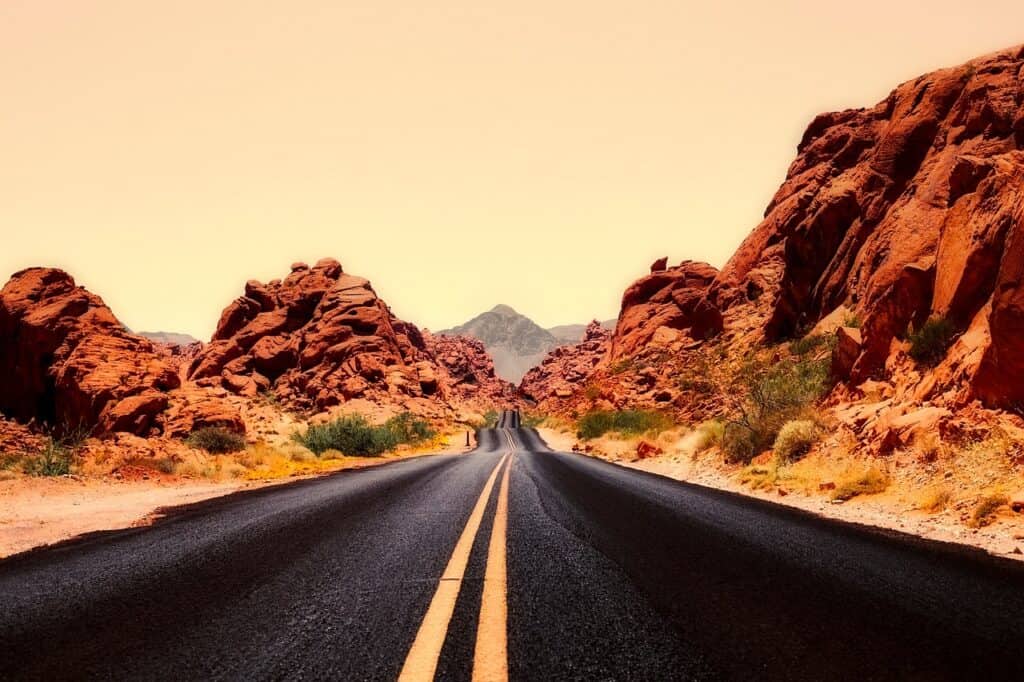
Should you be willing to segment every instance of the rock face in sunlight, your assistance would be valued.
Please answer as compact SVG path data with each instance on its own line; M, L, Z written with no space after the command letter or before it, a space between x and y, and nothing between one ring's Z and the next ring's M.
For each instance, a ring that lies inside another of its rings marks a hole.
M514 386L496 375L494 362L481 341L469 337L436 335L423 331L423 337L427 347L435 359L439 384L452 399L458 402L481 401L498 405L516 403L518 397Z
M947 319L961 336L923 391L935 395L952 389L961 402L977 397L992 405L1010 405L1024 398L1024 386L1010 378L1024 367L1022 291L1020 281L1022 245L1018 243L1024 223L1024 54L1017 48L905 82L875 107L820 115L808 127L786 179L768 207L765 218L724 267L709 297L737 327L748 329L770 342L799 335L842 305L862 318L858 356L848 363L849 378L858 383L884 369L895 341L933 316Z
M667 267L667 258L653 263L650 275L634 282L623 295L620 314L611 345L611 359L631 356L649 344L659 331L684 332L692 339L702 340L722 331L723 320L720 311L706 300L707 289L719 273L715 268L705 263L686 261L675 267Z
M625 292L620 320L604 358L583 378L574 371L575 394L563 404L576 408L584 386L610 404L656 404L655 395L684 413L692 401L676 399L677 388L660 370L712 338L734 356L752 347L798 338L809 332L838 335L832 371L843 386L854 387L869 379L885 379L885 394L900 402L929 401L955 408L977 400L990 407L1015 407L1024 399L1024 294L1024 120L1024 49L1015 48L903 83L875 107L819 115L807 128L785 181L767 208L764 218L719 273L705 264L686 263L671 269L663 259ZM638 370L615 372L639 358L648 390L637 393ZM927 363L914 358L911 340L933 344ZM589 350L561 349L563 365L565 355L588 356ZM533 391L536 379L527 378L523 390Z
M345 273L337 260L326 258L310 267L302 263L292 264L289 276L265 284L249 280L242 295L224 310L210 343L192 358L187 377L201 386L217 386L249 399L267 391L294 408L322 411L350 400L364 399L374 403L400 405L412 411L430 413L447 405L450 399L468 396L497 399L512 392L493 377L493 366L489 367L490 377L483 376L485 360L476 356L479 349L453 343L443 349L459 378L454 380L416 326L396 318L365 279Z
M565 345L557 348L546 356L541 364L527 372L520 385L521 392L530 399L538 402L544 407L570 397L608 355L612 332L597 321L593 321L586 328L583 340L577 344Z
M147 339L127 332L100 298L77 286L69 274L57 269L32 268L15 274L0 293L0 410L16 419L45 421L60 429L86 429L101 432L121 431L144 435L163 432L165 412L181 382L174 359ZM239 422L236 414L231 421Z

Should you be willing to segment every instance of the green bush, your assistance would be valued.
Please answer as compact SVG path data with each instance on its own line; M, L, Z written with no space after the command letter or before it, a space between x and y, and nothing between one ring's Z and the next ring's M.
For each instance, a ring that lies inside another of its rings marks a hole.
M305 433L295 434L294 439L313 452L320 455L330 450L335 450L349 456L378 456L402 444L422 442L431 438L436 434L425 420L416 418L409 413L402 413L377 426L370 424L362 415L345 415L325 424L309 426Z
M661 413L653 411L636 410L614 411L596 410L585 413L578 421L578 437L584 439L592 439L610 432L616 432L625 435L637 435L653 431L660 431L670 428L673 424L669 417Z
M239 434L222 427L203 427L192 432L186 440L187 444L191 447L204 450L212 454L221 454L240 451L246 448L245 438Z
M748 462L753 457L772 446L778 433L786 422L803 417L810 405L822 397L829 387L830 357L820 358L801 357L783 360L768 366L756 361L748 362L741 372L736 389L742 397L737 416L727 423L723 436L722 446L728 460L732 462Z
M808 335L790 342L789 349L791 353L800 356L806 355L824 346L828 346L834 343L835 335Z
M49 438L41 451L37 454L24 457L22 461L22 468L24 473L34 476L62 476L70 473L73 456L73 451L62 442Z
M481 428L495 428L498 420L500 416L499 412L494 409L489 409L483 416L484 421Z
M784 424L776 437L773 447L774 453L784 460L795 460L805 455L820 436L820 430L817 424L811 420L792 420Z
M943 317L933 317L926 321L919 330L913 331L908 335L911 346L909 354L917 362L926 366L936 366L945 356L946 352L956 336L956 331L951 321Z

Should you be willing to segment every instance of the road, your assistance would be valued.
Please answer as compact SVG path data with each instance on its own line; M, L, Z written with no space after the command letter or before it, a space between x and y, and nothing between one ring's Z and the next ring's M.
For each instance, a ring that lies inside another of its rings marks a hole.
M496 428L480 431L478 449L467 455L432 455L234 495L190 506L147 528L107 532L0 562L0 679L183 679L480 680L893 679L1024 679L1024 567L980 552L826 520L799 511L627 469L577 454L551 452L533 429L521 428L518 414L506 412Z

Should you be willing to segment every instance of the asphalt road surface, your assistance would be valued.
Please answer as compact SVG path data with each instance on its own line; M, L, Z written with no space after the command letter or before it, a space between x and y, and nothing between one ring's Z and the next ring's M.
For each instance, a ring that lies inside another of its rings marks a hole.
M480 680L869 679L1024 679L1024 567L983 553L823 519L795 510L650 475L574 454L554 453L511 412L502 415L497 428L479 432L479 448L469 455L428 456L230 496L191 506L147 528L105 532L0 562L0 679L183 679Z

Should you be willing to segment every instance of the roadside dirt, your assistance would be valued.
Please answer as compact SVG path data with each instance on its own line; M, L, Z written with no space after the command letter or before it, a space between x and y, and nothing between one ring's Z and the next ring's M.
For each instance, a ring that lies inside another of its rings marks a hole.
M426 451L411 451L374 458L346 457L332 461L317 472L262 480L235 479L226 481L175 478L147 470L145 478L66 476L47 478L23 477L0 481L0 559L44 545L56 543L90 532L149 525L161 509L189 504L242 490L278 484L283 481L322 475L345 469L374 466L395 460L434 454L453 454L466 452L464 431L448 436L446 444Z

